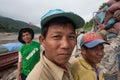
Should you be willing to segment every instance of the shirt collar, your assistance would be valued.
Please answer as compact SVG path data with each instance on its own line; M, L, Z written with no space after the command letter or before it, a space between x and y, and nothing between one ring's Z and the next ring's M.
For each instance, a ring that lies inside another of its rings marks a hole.
M64 73L66 70L60 67L48 59L43 55L43 51L41 56L45 62L45 63L50 70L51 74L57 79L54 80L62 80ZM67 68L67 67L66 66L66 68ZM55 75L56 75L56 76L55 77Z
M81 56L80 59L81 65L82 65L87 69L92 69L93 70L92 66L82 57L84 56ZM96 68L98 68L98 65L100 64L96 64Z

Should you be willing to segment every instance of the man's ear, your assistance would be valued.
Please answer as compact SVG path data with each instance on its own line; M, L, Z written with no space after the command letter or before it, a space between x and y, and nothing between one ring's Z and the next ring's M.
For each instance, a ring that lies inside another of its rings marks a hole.
M39 37L39 41L42 46L45 47L45 39L43 35L40 35Z
M82 54L85 55L86 54L86 50L83 46L81 49Z

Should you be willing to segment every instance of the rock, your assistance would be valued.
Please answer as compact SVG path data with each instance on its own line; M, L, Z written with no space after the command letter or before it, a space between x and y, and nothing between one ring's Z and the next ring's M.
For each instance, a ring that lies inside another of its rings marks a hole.
M115 38L113 38L107 41L111 42L110 43L110 45L105 45L105 55L101 62L102 68L104 72L104 73L111 74L116 73L118 70L118 59L117 54L119 54L120 52L120 34Z

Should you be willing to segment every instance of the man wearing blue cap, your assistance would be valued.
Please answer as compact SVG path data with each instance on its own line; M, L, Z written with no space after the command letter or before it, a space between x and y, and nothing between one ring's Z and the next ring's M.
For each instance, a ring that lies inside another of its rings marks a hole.
M28 76L27 79L28 80L73 80L73 78L70 71L70 67L68 61L76 44L75 29L76 29L83 26L84 24L84 20L79 16L71 12L64 12L63 10L59 9L54 9L56 10L51 10L46 13L41 19L41 36L39 38L40 42L44 48L43 52L41 52L41 59Z
M79 59L72 63L72 72L74 79L75 80L104 80L102 71L101 70L99 67L98 62L99 64L104 55L104 48L103 44L105 43L110 44L108 43L98 34L94 32L87 32L89 33L85 33L83 37L82 36L81 44L79 44L81 47L81 52L82 56Z

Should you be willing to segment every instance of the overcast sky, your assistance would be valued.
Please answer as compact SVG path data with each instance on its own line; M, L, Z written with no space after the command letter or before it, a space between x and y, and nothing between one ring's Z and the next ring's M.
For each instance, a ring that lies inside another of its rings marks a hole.
M0 14L1 16L5 16L16 20L20 20L28 23L31 22L35 25L40 26L39 23L40 25L40 17L45 14L48 10L52 9L56 9L57 8L62 9L66 11L71 11L78 14L79 15L84 18L86 22L90 20L92 18L93 14L93 12L97 11L100 6L105 2L109 0L0 0Z

